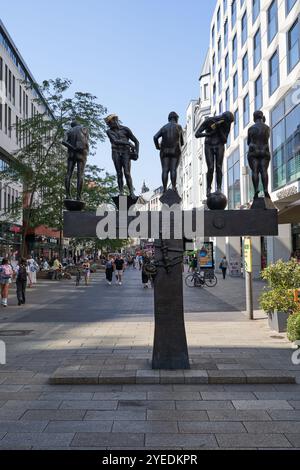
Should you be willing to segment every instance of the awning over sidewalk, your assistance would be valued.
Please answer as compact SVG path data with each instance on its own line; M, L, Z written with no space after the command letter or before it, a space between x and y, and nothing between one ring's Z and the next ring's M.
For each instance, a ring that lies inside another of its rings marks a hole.
M296 224L300 223L300 193L296 193L289 196L283 199L278 200L273 202L275 205L279 212L278 215L279 224Z

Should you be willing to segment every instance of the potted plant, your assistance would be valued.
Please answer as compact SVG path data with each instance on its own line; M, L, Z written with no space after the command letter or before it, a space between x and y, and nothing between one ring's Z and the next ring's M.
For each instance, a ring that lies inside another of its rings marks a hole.
M300 341L300 310L298 307L298 309L294 314L289 316L287 324L287 333L288 339L292 342Z
M269 266L262 271L262 278L267 281L268 285L264 290L261 296L260 301L261 308L268 314L270 328L279 332L285 332L287 329L287 322L290 315L294 312L298 310L298 303L295 299L294 295L294 291L300 287L300 264L295 260L293 259L287 262L280 260L274 264Z

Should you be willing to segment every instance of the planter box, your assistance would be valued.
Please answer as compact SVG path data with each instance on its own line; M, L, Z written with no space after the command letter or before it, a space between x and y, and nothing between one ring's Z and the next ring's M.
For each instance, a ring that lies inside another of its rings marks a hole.
M272 312L268 312L268 321L270 329L274 330L280 333L286 332L287 330L287 321L290 314L291 313L279 311L274 310L276 311Z

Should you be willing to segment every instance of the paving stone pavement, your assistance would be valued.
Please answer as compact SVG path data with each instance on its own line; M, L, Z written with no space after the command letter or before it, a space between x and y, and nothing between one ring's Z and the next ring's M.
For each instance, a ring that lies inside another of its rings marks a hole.
M98 371L113 375L117 370L128 371L128 378L133 370L144 370L151 358L153 334L153 291L141 288L140 272L126 271L124 286L106 286L102 273L94 275L90 286L75 288L74 283L43 281L28 293L28 305L18 309L12 290L8 309L0 311L0 339L5 341L7 349L7 364L0 367L0 449L175 449L300 448L300 367L291 364L291 348L284 334L278 334L269 330L264 314L256 309L254 322L249 322L244 313L244 281L240 279L219 280L218 289L185 289L186 324L190 355L196 368L207 372L207 377L218 377L227 372L238 378L242 375L249 378L249 383L192 384L180 382L152 383L57 385L49 385L49 376L62 366L87 375ZM298 384L257 384L250 381L259 374L267 376L277 370L293 372L297 379ZM30 333L20 336L6 336L6 330L20 330ZM259 282L254 282L256 299L263 285ZM160 377L169 378L163 372ZM148 378L146 372L140 376Z

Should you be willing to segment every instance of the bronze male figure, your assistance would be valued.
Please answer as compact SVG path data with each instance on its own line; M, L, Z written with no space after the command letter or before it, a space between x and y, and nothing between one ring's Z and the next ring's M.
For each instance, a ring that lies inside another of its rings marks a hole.
M218 116L210 117L204 120L204 121L197 131L195 135L196 138L205 138L205 154L208 171L207 172L207 197L211 196L212 184L215 168L216 170L217 193L221 193L223 175L222 170L225 148L230 131L232 122L234 122L234 115L230 112L226 112Z
M89 134L88 129L80 124L75 119L71 124L71 128L67 131L65 140L61 143L68 148L68 154L67 173L65 179L66 196L67 200L71 199L71 180L76 165L77 167L77 201L81 201L81 198L84 180L84 174L89 148Z
M130 197L135 201L137 198L134 193L133 184L131 174L131 160L137 160L139 155L139 142L130 129L120 124L117 114L112 114L106 117L105 121L108 126L107 134L111 143L112 153L112 157L115 167L117 175L118 185L120 195L124 195L124 186L123 173L130 193Z
M253 199L257 199L259 194L259 176L260 174L265 197L270 198L270 195L268 191L268 185L269 181L268 176L268 169L271 157L269 146L270 130L269 126L265 124L266 119L262 111L255 111L253 116L255 124L250 127L248 131L248 144L249 148L248 153L248 160L250 168L252 171L252 178L255 194Z
M168 117L168 124L162 127L154 137L155 148L160 151L160 155L162 167L162 179L164 194L167 190L169 173L171 178L172 189L177 192L176 184L177 182L177 169L180 162L181 154L181 149L184 144L183 133L183 129L178 123L179 117L176 112L171 112ZM160 138L162 142L159 142Z

